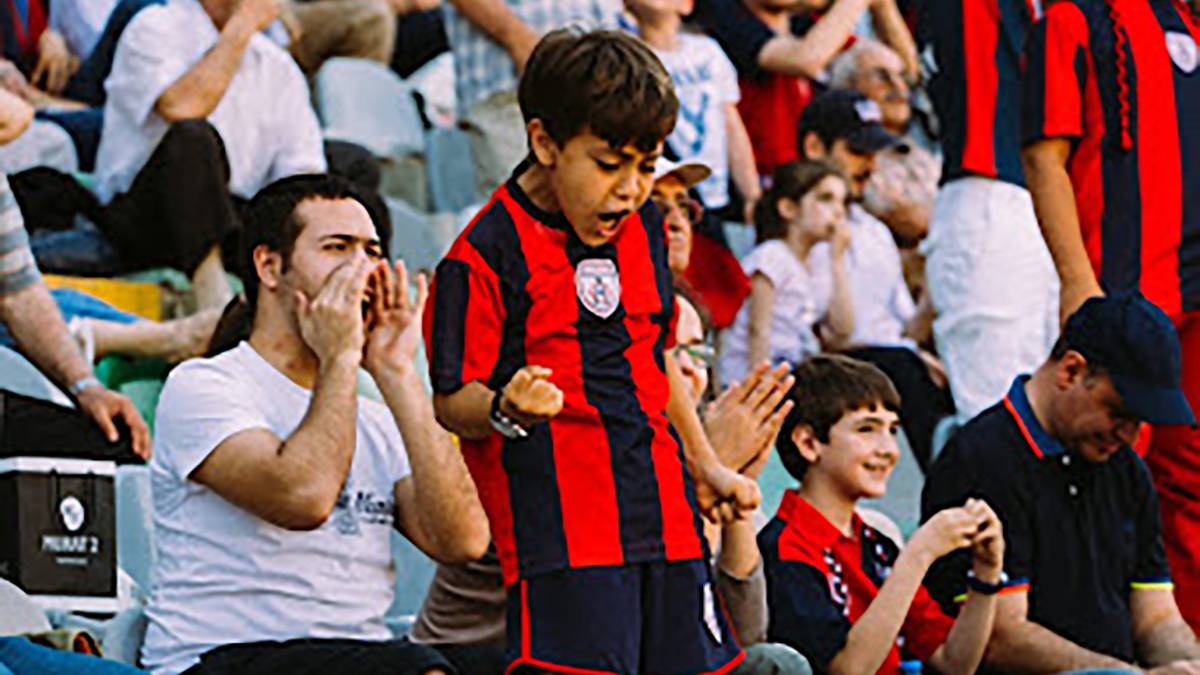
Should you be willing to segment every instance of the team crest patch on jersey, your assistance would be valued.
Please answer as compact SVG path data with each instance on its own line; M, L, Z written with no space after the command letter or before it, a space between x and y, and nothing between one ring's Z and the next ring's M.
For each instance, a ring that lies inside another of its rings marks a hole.
M578 298L589 311L601 318L609 318L620 304L621 294L620 277L614 261L607 259L588 259L580 262L576 268L575 281Z
M1190 73L1195 70L1200 60L1196 42L1190 35L1179 32L1166 32L1166 44L1168 52L1173 62L1178 68L1186 73Z

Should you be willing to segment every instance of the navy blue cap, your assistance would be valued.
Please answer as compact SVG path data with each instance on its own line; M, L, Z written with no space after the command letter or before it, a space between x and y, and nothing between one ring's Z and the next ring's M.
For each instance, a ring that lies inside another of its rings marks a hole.
M1182 372L1182 349L1173 323L1167 315L1135 291L1116 295L1088 299L1067 321L1062 333L1067 347L1082 354L1089 362L1106 370L1127 407L1141 420L1156 425L1196 425L1196 419L1181 386Z
M805 107L797 126L797 142L802 144L807 133L815 132L825 141L830 143L843 138L852 149L861 154L872 154L888 148L904 145L901 139L885 129L882 124L882 112L875 102L856 91L840 89L831 89L819 94Z

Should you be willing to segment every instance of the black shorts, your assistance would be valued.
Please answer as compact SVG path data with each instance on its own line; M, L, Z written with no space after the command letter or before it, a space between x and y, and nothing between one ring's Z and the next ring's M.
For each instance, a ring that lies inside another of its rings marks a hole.
M712 583L710 568L704 560L692 560L571 569L520 580L509 589L507 608L508 673L519 673L528 669L584 675L637 674L717 675L729 672L744 659Z
M431 647L413 643L406 639L377 642L340 639L297 639L286 641L269 641L228 645L216 648L202 655L200 663L186 671L184 675L274 675L335 675L339 673L354 673L358 675L421 675L436 667L449 673L458 673L441 654Z

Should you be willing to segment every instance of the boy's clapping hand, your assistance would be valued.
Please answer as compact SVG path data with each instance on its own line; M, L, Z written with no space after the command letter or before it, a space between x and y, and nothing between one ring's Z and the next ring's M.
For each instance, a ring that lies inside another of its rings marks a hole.
M928 564L958 549L970 547L975 561L977 574L998 572L1003 562L1003 539L1000 521L992 509L983 500L969 498L963 507L946 509L938 513L915 532L910 541L908 548L927 554Z
M550 369L538 366L528 366L517 371L501 393L500 411L525 428L547 421L557 415L563 407L563 392L548 379L553 374Z

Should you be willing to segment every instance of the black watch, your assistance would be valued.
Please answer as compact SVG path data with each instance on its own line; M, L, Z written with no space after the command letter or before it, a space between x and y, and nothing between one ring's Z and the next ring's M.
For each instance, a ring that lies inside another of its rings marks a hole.
M997 583L988 583L978 578L975 574L973 569L967 571L966 580L966 585L969 590L982 595L988 596L996 594L1006 586L1009 580L1007 575L1002 570Z
M501 434L505 438L514 440L528 437L529 432L513 419L503 413L500 408L503 392L499 391L494 394L489 415L489 420L494 430Z

